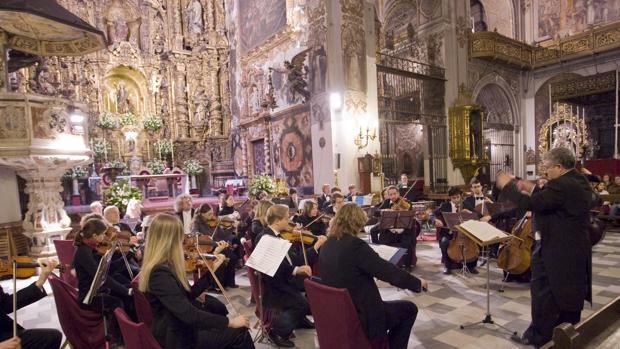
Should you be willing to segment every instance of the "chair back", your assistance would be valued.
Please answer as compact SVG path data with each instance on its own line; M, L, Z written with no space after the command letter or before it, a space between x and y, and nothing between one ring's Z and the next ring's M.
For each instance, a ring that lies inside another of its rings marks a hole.
M149 302L144 293L139 290L139 279L140 275L139 274L131 281L131 286L133 290L133 297L136 309L137 317L139 321L143 323L149 328L151 327L153 320L153 316L151 307Z
M53 240L60 264L65 267L65 271L61 273L61 278L67 283L73 287L77 287L77 278L71 273L73 260L76 248L73 244L73 240Z
M308 279L305 279L304 284L315 323L320 348L333 349L371 349L375 348L388 349L388 341L384 338L371 342L363 331L358 315L348 291L344 289L330 287Z
M117 308L113 311L118 322L122 335L124 344L127 349L161 349L161 347L152 334L148 326L141 322L137 323L133 322L122 308Z
M101 314L93 311L82 309L77 301L77 290L54 274L50 274L48 278L52 289L59 321L62 329L67 339L73 348L99 348L103 346L105 342L104 333L104 328Z
M247 239L242 243L245 255L249 257L253 250L253 245L251 240L249 239Z
M259 296L259 293L264 295L264 290L261 283L260 293L259 290L259 279L255 270L246 265L247 275L250 282L252 299L255 301L256 305L255 314L262 322L266 330L269 331L271 328L272 323L274 314L272 310L263 308L261 302L262 297ZM247 262L248 256L244 256L244 261Z

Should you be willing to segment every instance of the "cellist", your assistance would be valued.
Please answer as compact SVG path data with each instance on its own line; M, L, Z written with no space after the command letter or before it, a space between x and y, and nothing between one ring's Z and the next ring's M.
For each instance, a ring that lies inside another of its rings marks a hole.
M451 266L452 262L448 255L448 247L454 235L447 227L446 223L441 212L450 212L454 213L463 212L470 212L469 210L463 209L462 200L462 192L460 188L456 187L451 187L448 192L450 200L441 204L440 207L435 210L434 214L438 219L435 220L435 224L437 228L440 228L439 235L439 243L442 255L443 273L447 275L451 274ZM470 273L475 274L479 274L476 268L477 264L477 260L466 264L466 265Z

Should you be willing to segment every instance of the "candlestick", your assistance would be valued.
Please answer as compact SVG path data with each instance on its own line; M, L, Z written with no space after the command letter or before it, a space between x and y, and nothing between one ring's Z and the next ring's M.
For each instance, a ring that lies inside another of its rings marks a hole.
M119 138L117 145L118 143L118 150L119 156L119 160L122 161L121 145L121 142Z
M174 168L174 144L171 140L171 167Z
M147 160L150 160L150 147L149 140L150 139L146 138L147 155Z
M108 161L107 152L107 142L105 138L103 138L104 155L104 158L106 162Z
M161 140L160 140L155 144L157 144L158 154L159 152L159 157L160 161L162 159L161 148Z

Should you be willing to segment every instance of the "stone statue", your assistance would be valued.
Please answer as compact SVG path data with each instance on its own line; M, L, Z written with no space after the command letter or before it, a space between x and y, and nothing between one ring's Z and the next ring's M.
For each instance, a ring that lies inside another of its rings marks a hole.
M111 0L105 15L105 19L109 43L113 46L116 44L123 42L129 42L139 47L140 27L140 15L136 7L131 1L123 0Z
M258 112L260 112L261 108L260 105L259 95L258 89L256 85L252 85L249 100L249 107L250 111L252 114Z
M200 124L205 124L209 117L208 113L210 104L209 99L204 89L205 88L200 88L194 96L193 100L194 108L194 121Z
M202 13L203 15L203 9L201 4L199 0L192 0L188 5L186 9L187 24L187 28L188 34L193 35L202 33L204 27L203 22Z
M31 83L31 89L36 92L43 95L55 95L57 91L53 84L53 78L49 68L47 59L42 59L36 69L34 79Z
M120 81L117 86L116 100L117 106L117 113L124 113L133 112L133 107L130 99L129 92L126 90L124 81Z
M307 89L308 85L306 80L308 69L304 63L305 57L305 53L298 55L290 62L288 61L284 61L284 65L287 71L287 83L289 88L289 92L294 95L292 96L294 101L296 95L301 95L303 98L303 102L306 102L310 98L310 93ZM289 98L289 103L292 102Z

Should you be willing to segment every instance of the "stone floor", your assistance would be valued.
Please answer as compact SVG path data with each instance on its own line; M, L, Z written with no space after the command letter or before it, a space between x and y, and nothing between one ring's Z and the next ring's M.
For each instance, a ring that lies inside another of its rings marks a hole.
M385 300L404 299L411 300L417 304L420 310L410 338L409 347L434 349L447 348L473 349L478 348L519 348L523 347L510 342L508 333L491 325L481 326L461 330L458 325L482 320L486 310L485 269L481 268L479 275L465 278L459 275L444 276L440 270L440 252L436 241L427 241L418 243L417 251L419 259L414 274L429 280L429 292L422 294L412 294L379 282L380 291ZM620 230L607 233L606 239L593 248L593 281L594 302L591 308L588 303L582 314L584 318L620 294ZM496 322L512 330L522 332L528 326L530 319L530 300L528 284L507 283L504 293L497 292L501 285L501 271L491 263L491 312ZM52 295L39 302L22 309L18 313L18 320L25 328L59 327L55 306ZM243 314L252 315L255 308L249 304L249 283L244 271L239 271L237 279L241 287L230 292L232 301ZM295 342L298 348L319 348L315 330L297 330ZM11 292L12 287L10 279L0 282L5 291ZM34 280L18 280L18 288L25 286ZM269 348L267 344L258 344L257 348ZM252 323L256 323L256 318L252 316Z

